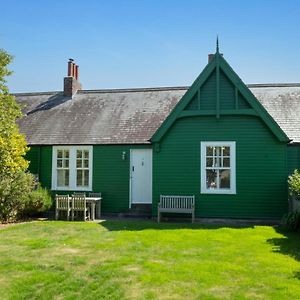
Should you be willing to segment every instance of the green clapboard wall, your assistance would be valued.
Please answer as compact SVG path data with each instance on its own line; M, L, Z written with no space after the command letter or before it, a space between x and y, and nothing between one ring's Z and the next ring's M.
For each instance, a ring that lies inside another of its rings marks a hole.
M103 200L102 203L102 211L105 213L116 213L128 210L129 208L129 185L130 176L129 172L130 162L130 149L152 148L150 145L96 145L93 148L93 191L102 193ZM30 160L29 170L35 174L39 174L40 181L44 187L51 189L52 165L52 146L32 146L27 155L27 159ZM52 191L53 196L56 192L62 194L72 194L72 191ZM126 153L124 161L122 158L124 150Z
M178 104L152 138L152 142L155 143L153 158L153 215L157 214L157 200L160 194L173 195L196 195L196 217L249 218L260 218L279 219L287 210L287 146L288 138L236 74L218 51L213 58L198 77ZM200 141L236 141L236 187L237 193L233 195L223 194L201 194L200 189Z
M196 216L201 217L259 218L280 218L287 210L287 184L286 145L278 141L258 117L246 116L225 116L218 119L211 117L198 117L178 119L161 142L159 152L153 152L153 184L154 188L153 195L153 213L156 214L157 200L160 194L173 195L196 195ZM200 141L236 141L236 185L237 191L236 195L200 194Z
M292 174L295 169L296 169L300 170L300 145L290 145L292 146L288 146L287 150L288 156L287 155L288 168L288 173L291 174Z

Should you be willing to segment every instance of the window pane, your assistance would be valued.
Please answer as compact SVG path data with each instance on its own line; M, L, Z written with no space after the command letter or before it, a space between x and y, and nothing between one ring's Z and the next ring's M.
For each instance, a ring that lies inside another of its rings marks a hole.
M84 158L88 159L89 157L89 151L88 150L84 150Z
M58 150L57 153L57 158L62 158L63 156L63 151L62 150Z
M69 186L69 170L64 170L65 174L65 186Z
M223 167L230 167L230 159L228 158L223 158Z
M77 184L76 182L77 186L82 186L83 185L82 178L82 170L77 170Z
M61 168L62 166L62 161L63 160L59 159L57 161L57 168Z
M57 170L57 186L62 186L66 185L64 183L64 170Z
M220 184L220 188L226 189L230 189L230 170L220 170L219 172Z
M69 170L57 170L57 186L60 187L69 186Z
M208 189L213 189L217 188L217 171L215 170L206 170L206 184Z
M63 166L64 164L64 168L69 168L69 161L70 160L66 159L65 158L64 162Z
M89 186L89 170L85 170L84 173L84 186Z
M84 168L88 168L89 166L89 161L88 160L84 160Z
M76 162L76 167L78 168L82 168L82 160L81 159L77 159Z
M214 167L220 167L221 165L221 158L214 158Z
M82 150L77 150L77 158L82 158Z
M64 150L64 158L69 158L69 150Z
M213 156L213 147L209 146L210 147L206 147L206 155L209 156Z
M214 156L221 156L221 147L214 147Z
M208 167L212 167L213 165L213 158L207 158L206 161L206 166Z
M230 156L230 147L223 147L223 156Z

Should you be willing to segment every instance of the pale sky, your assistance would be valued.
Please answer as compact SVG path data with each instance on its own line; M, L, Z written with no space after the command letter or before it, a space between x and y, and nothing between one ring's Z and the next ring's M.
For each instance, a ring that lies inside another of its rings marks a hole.
M299 58L300 46L299 32L300 24L300 0L246 1L215 0L211 1L146 0L108 1L35 1L31 0L23 1L11 0L0 3L2 12L0 23L0 47L6 50L16 58L10 68L15 72L8 81L10 92L30 92L62 90L63 77L67 75L67 58L74 58L80 69L80 80L84 89L172 86L190 85L207 63L207 54L215 51L216 36L219 35L220 51L245 83L255 83L300 82L300 62Z

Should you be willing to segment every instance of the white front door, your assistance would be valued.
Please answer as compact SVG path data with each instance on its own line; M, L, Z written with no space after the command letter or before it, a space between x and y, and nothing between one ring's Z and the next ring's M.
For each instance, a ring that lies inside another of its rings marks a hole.
M152 149L136 149L137 150L131 150L130 177L131 179L130 183L131 185L131 204L143 204L152 203Z

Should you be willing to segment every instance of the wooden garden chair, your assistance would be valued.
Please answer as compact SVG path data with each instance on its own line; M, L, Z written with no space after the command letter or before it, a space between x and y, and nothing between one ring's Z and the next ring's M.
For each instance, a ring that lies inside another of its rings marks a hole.
M86 196L86 193L84 192L75 192L71 195L82 196Z
M85 222L88 218L89 220L89 210L87 206L87 203L85 195L81 195L73 194L72 197L72 220L74 220L74 216L75 212L82 212L83 214L83 219Z
M57 220L61 211L65 211L67 215L67 220L69 221L70 214L71 210L70 199L69 195L56 195L55 197L56 201L56 205L55 216L56 220Z

